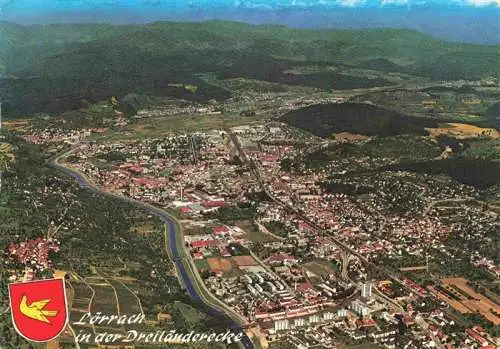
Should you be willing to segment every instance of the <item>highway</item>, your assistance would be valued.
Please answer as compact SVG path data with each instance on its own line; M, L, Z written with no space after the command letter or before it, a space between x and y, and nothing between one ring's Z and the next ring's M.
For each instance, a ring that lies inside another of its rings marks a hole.
M236 320L224 312L208 302L199 292L195 286L196 280L193 281L182 260L189 257L183 256L184 252L179 249L179 244L177 240L177 230L175 221L168 212L146 203L127 197L103 191L88 180L83 174L65 166L59 164L58 160L68 155L77 149L82 144L79 144L71 149L48 160L47 165L57 169L73 177L81 187L104 196L120 200L134 205L162 219L169 229L169 242L167 245L170 253L176 266L180 280L181 281L190 297L199 303L202 311L229 324L230 328L234 332L241 332L245 335L242 340L242 344L245 349L253 349L254 345Z

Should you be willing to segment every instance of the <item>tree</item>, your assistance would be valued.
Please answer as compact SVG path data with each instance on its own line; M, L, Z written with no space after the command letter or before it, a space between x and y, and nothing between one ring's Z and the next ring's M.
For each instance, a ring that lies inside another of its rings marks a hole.
M11 159L5 151L0 151L0 191L1 193L2 185L2 172L8 169Z
M292 160L289 158L285 157L281 162L280 165L281 170L285 171L290 172L293 165Z

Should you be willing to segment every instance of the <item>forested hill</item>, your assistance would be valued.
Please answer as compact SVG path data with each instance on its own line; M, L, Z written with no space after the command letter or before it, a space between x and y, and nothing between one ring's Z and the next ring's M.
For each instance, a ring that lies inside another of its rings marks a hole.
M250 52L277 58L312 61L356 63L360 65L369 65L380 60L384 61L384 69L400 69L400 65L410 69L422 68L421 73L432 74L423 69L426 63L435 63L439 61L451 66L440 73L442 76L454 73L457 78L496 74L500 76L500 69L497 58L500 51L500 46L487 46L446 42L415 31L402 29L330 30L295 29L274 25L253 25L234 22L209 21L200 23L185 23L159 22L143 25L80 24L60 24L24 26L0 21L0 59L5 65L4 72L27 69L41 57L49 57L55 54L78 48L78 44L94 41L108 46L125 41L138 49L153 53L170 53L189 48L196 49L236 50L242 52ZM21 51L23 55L13 59Z
M359 103L342 103L340 104L319 104L303 108L289 112L281 117L281 120L291 125L305 130L315 135L322 137L328 137L334 133L348 132L356 134L371 136L377 135L384 136L391 136L405 134L427 135L426 127L438 127L438 123L434 120L408 116L369 104Z
M329 64L346 65L376 70L426 76L435 80L472 79L500 75L500 46L486 46L446 42L411 30L373 29L367 30L308 30L266 25L258 26L233 22L210 21L201 23L182 23L160 22L143 25L69 24L23 26L10 23L0 23L0 74L4 77L0 83L0 93L6 104L5 109L9 117L40 111L56 112L78 106L81 100L92 101L111 95L121 96L130 92L146 93L151 95L180 97L203 102L212 99L224 99L230 96L229 92L200 80L199 73L211 72L220 78L243 77L292 85L301 85L327 89L349 89L388 85L384 79L363 79L336 74L329 76L293 76L286 71L300 64ZM198 89L194 92L171 86L179 83L196 85Z

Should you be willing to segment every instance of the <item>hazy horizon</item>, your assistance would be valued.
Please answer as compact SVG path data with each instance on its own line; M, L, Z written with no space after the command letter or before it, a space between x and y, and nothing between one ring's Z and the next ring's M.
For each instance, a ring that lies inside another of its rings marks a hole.
M190 2L174 0L72 0L68 1L48 0L0 0L0 20L23 24L76 23L103 22L117 24L140 24L162 20L173 21L186 21L227 20L258 24L275 24L298 28L325 28L354 29L377 28L403 28L415 30L447 40L484 44L500 44L500 8L493 5L499 1L479 0L428 1L400 0L347 0L337 1L305 0L301 1L279 0L233 1L219 0L213 1L199 0Z

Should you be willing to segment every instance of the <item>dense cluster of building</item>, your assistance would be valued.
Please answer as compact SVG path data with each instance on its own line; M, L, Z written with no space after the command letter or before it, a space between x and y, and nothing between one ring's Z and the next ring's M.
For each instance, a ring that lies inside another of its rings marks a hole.
M428 311L416 311L412 304L420 304L433 297L426 287L407 277L387 276L387 280L375 280L371 264L382 258L398 258L409 255L424 260L433 250L446 251L444 242L457 227L451 222L443 219L434 203L437 198L455 199L464 194L473 197L477 194L468 187L456 185L438 186L431 176L421 175L418 182L407 172L383 173L341 184L376 188L377 195L370 193L362 196L330 190L331 172L283 168L283 160L300 156L304 149L296 146L299 141L289 128L274 124L235 127L230 130L217 130L184 134L168 134L162 138L85 144L68 159L69 165L79 170L105 190L168 208L202 228L184 235L185 245L207 289L231 310L245 319L249 326L257 326L268 341L285 340L298 348L317 346L336 348L341 338L357 342L370 341L389 348L479 348L499 343L476 327L460 332L455 329L455 321L439 307ZM257 232L270 238L261 242L250 238L250 233L234 224L227 224L214 219L221 208L236 207L244 202L255 212L251 219ZM480 254L475 256L475 263L497 274L498 266ZM406 201L407 209L401 213L394 209L394 200ZM255 199L255 193L264 193L265 199ZM480 223L491 226L491 219Z
M32 280L35 274L47 270L52 267L49 254L58 252L60 243L57 239L51 238L40 237L36 239L32 239L15 244L13 243L9 244L8 249L10 256L14 261L16 263L22 264L25 268L25 272L23 276L14 273L11 278L11 281L14 281L21 277L24 281L28 281Z

